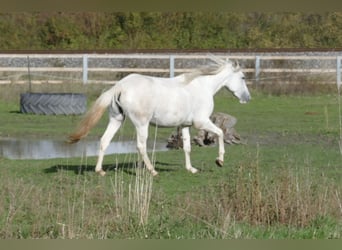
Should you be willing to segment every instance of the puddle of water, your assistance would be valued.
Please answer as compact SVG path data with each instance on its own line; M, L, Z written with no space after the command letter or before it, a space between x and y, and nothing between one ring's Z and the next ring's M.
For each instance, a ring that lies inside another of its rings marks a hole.
M44 159L63 158L87 156L97 156L99 147L99 141L82 141L76 144L68 144L63 141L53 140L16 139L0 139L0 156L5 158L14 159ZM113 141L106 150L106 155L111 154L136 153L137 151L135 141L121 141L117 142ZM165 142L155 142L155 151L164 151L168 150ZM153 150L153 142L147 145L149 150Z

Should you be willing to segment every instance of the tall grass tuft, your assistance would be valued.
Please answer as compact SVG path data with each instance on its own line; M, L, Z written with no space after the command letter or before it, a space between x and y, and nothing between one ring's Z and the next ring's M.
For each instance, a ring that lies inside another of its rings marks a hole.
M149 210L152 192L153 182L153 178L149 172L144 168L138 167L134 164L135 177L130 179L129 182L125 181L125 178L122 170L115 171L115 177L111 178L111 182L113 190L114 198L114 206L118 217L124 217L132 219L137 220L139 224L143 226L147 224L149 215Z
M242 237L235 234L239 231L235 228L237 224L243 224L273 228L277 226L284 226L290 228L305 228L315 226L320 221L331 220L341 224L342 212L341 195L342 193L341 188L337 183L333 183L322 173L317 179L317 173L312 172L309 161L295 168L284 163L277 169L275 169L273 174L262 175L260 170L259 159L259 147L257 147L256 157L247 161L242 161L234 173L234 179L230 179L226 181L198 191L197 195L193 193L189 196L185 196L179 203L181 214L185 217L190 216L201 223L205 223L218 235L215 237L228 238ZM336 230L332 238L338 238L342 235ZM187 204L185 208L182 204Z

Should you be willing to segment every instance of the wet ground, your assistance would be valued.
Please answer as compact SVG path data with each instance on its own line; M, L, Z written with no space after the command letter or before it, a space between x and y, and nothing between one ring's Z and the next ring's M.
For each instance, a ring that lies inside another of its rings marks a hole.
M19 139L11 138L0 138L0 157L11 159L43 159L64 158L88 156L97 156L99 147L99 141L84 140L74 144L69 144L62 140L42 139L35 139L23 138ZM295 134L265 133L267 134L251 135L242 135L243 144L253 145L288 146L301 144L318 145L328 148L334 148L338 149L338 142L336 136L320 135ZM106 155L110 154L137 153L136 145L136 141L112 141L112 142L106 151ZM168 142L164 141L155 143L151 140L147 146L147 150L164 151L170 150L166 146Z
M99 141L82 141L76 144L69 144L62 140L26 139L7 139L0 138L0 157L11 159L42 159L63 158L87 156L96 156L98 153L99 145ZM106 154L113 154L132 153L137 152L135 141L121 141L117 142L112 142L106 151ZM164 151L168 150L165 142L155 142L155 151ZM152 142L148 147L148 149L152 150L154 146Z

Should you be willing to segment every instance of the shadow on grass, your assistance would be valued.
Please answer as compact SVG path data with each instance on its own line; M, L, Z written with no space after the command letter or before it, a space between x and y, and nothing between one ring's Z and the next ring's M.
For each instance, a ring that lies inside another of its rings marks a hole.
M20 110L13 110L8 112L11 114L22 114L24 113L20 112Z
M56 173L62 170L67 171L71 171L75 173L76 174L83 174L86 172L94 172L95 174L95 165L68 165L58 164L45 169L44 168L44 173L50 174L51 173ZM103 170L107 172L108 171L114 171L121 170L126 173L130 175L136 175L135 170L136 172L137 164L136 162L132 162L128 163L124 163L112 164L107 164L103 165ZM169 172L176 171L176 169L168 167L168 168L162 167L164 168L156 167L155 166L156 171L161 172ZM166 166L173 166L173 164L166 163L160 162L156 162L155 165Z

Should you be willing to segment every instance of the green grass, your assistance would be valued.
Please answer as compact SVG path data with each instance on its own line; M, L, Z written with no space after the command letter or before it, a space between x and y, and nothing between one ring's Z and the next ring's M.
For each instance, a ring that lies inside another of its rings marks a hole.
M110 155L105 157L104 164L107 174L104 178L93 173L97 157L70 158L42 160L12 160L0 158L0 200L0 238L147 238L242 239L251 238L264 239L341 238L342 224L342 214L341 157L338 144L339 136L339 117L336 93L330 92L307 94L278 94L252 89L253 100L247 105L240 105L228 92L222 91L217 95L215 110L228 113L239 118L235 129L247 141L247 145L227 146L224 168L216 167L214 161L217 155L217 147L193 147L191 155L193 165L201 170L195 176L184 169L184 153L180 150L154 153L155 165L159 173L158 177L151 179L146 171L135 167L137 154ZM6 86L7 96L0 99L0 137L21 137L28 136L57 138L66 137L74 128L81 117L24 115L18 112L17 92ZM134 138L135 132L128 120L115 139ZM98 139L105 128L107 120L105 115L90 136ZM97 88L81 89L90 96L89 105L101 91L98 85ZM172 130L158 128L158 140L166 139ZM152 127L150 133L153 139L155 131Z

